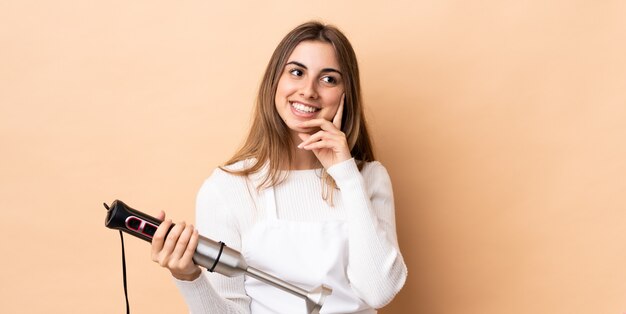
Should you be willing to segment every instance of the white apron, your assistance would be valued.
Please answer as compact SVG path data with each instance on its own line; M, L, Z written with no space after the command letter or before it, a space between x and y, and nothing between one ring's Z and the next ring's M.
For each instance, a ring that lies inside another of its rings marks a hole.
M348 261L347 248L348 237L346 224L341 221L313 222L301 222L285 221L278 219L275 199L274 188L265 188L260 200L265 201L266 219L257 223L250 231L242 235L242 253L248 264L304 289L309 290L322 284L330 286L333 290L331 295L327 296L319 314L353 313L366 314L378 313L357 297L351 288L347 278L346 269ZM251 298L251 314L307 314L304 300L280 289L246 276L245 287L247 293Z

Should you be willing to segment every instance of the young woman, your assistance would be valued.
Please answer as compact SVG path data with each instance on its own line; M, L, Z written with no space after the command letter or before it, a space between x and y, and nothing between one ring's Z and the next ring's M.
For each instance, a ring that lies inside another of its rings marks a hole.
M224 242L230 247L241 251L249 265L306 289L324 284L333 288L333 293L327 297L320 313L373 313L391 301L404 284L408 272L397 244L392 186L386 169L375 160L363 113L357 60L349 41L336 27L310 22L296 27L281 42L273 53L260 86L251 130L243 147L204 182L197 196L196 220L198 227L180 222L164 237L172 222L168 219L161 224L152 242L152 259L171 272L192 313L305 313L304 300L251 278L240 277L230 278L202 270L191 261L199 233Z

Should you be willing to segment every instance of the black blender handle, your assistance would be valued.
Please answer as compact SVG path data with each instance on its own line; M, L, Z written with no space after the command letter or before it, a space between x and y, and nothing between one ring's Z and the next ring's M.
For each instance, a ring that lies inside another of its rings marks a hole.
M151 242L154 235L158 227L162 221L156 218L134 209L119 200L115 200L109 207L105 206L107 209L107 213L105 221L105 226L112 229L116 229L120 230L149 242ZM174 225L173 223L170 230Z

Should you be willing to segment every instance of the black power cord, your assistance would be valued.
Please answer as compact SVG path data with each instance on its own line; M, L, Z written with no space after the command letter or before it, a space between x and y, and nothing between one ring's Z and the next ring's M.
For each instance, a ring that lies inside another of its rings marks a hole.
M123 281L123 285L125 298L126 306L126 314L130 314L130 310L128 297L127 286L127 278L126 269L125 256L125 252L123 234L121 230L119 230L120 237L121 241L122 257L122 261ZM104 207L108 210L109 210L109 206L105 203L103 203Z
M126 314L130 314L129 302L128 298L127 287L127 280L126 269L125 256L124 241L122 232L121 230L119 231L120 235L122 251L122 260L123 280L123 284L125 297L126 305Z

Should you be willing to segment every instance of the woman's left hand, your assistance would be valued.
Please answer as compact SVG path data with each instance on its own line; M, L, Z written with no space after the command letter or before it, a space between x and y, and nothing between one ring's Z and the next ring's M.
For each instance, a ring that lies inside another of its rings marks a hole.
M299 133L299 137L304 141L298 145L298 148L312 151L325 169L343 161L352 158L347 142L346 136L341 130L341 124L345 98L343 94L337 111L332 122L322 118L310 120L300 123L299 126L305 128L312 128L319 127L321 130L313 134Z

